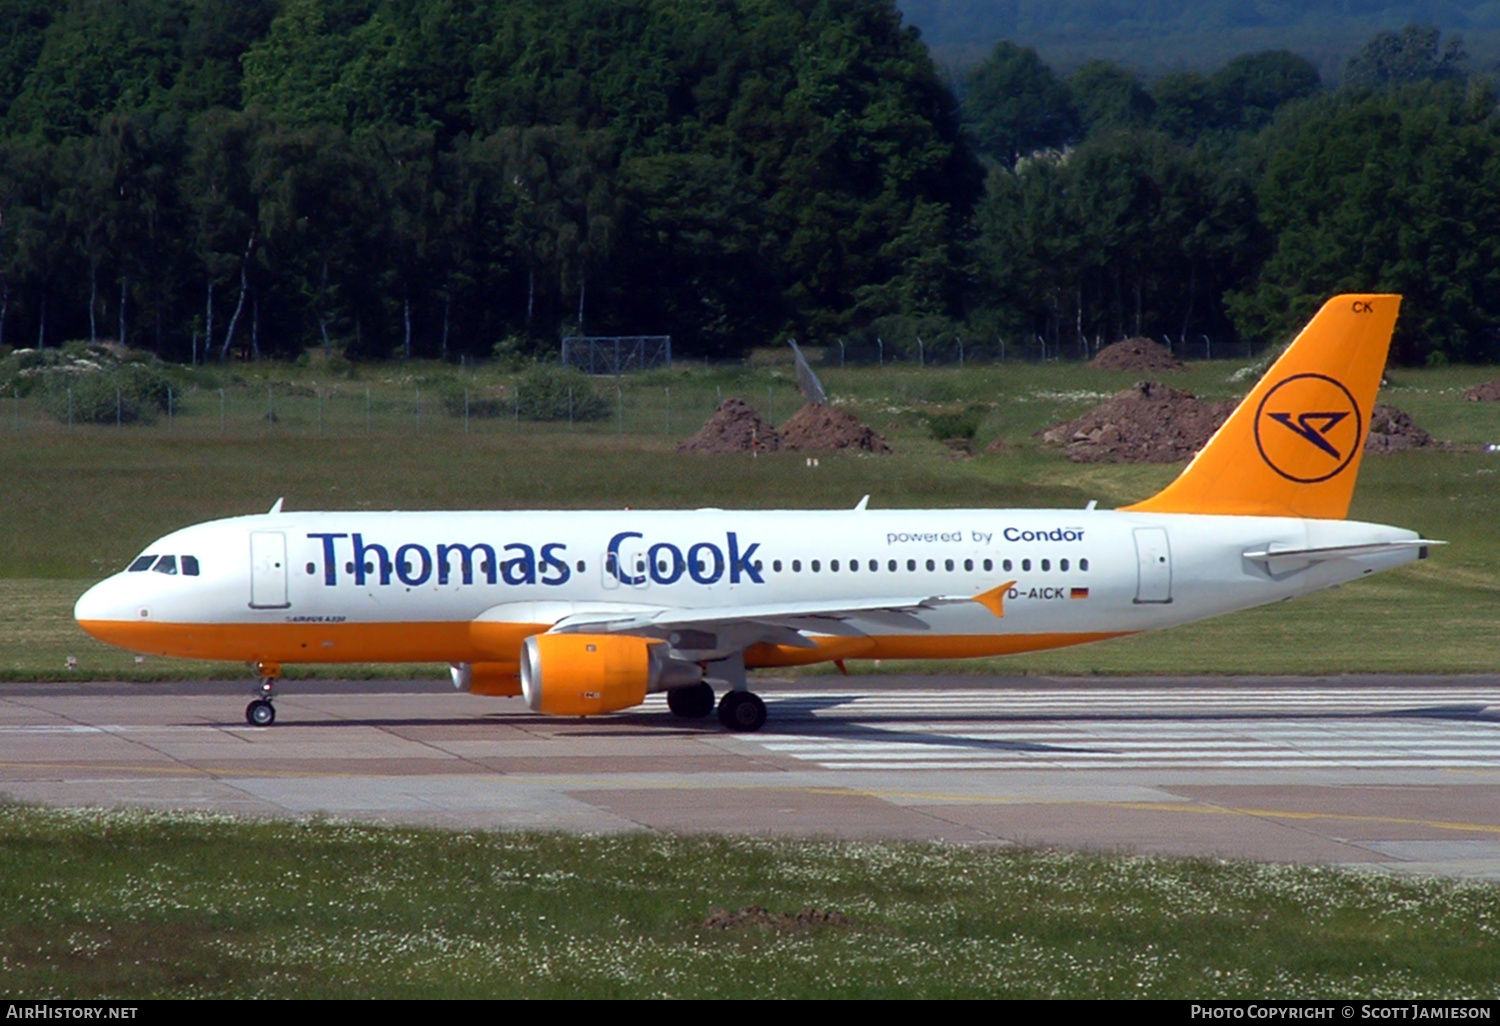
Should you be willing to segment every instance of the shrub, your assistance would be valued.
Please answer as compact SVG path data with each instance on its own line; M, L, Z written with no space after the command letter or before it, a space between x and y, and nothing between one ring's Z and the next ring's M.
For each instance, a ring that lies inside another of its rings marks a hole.
M609 401L595 390L592 380L581 371L552 364L535 364L520 375L516 382L519 417L535 421L556 421L565 420L592 421L608 418L611 408Z

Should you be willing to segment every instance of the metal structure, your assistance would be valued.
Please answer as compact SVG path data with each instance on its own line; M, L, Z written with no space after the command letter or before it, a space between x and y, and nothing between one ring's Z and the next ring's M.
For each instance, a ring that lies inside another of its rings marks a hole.
M592 375L618 375L628 372L671 366L671 335L654 336L584 336L564 338L561 344L561 363L565 366L572 366Z

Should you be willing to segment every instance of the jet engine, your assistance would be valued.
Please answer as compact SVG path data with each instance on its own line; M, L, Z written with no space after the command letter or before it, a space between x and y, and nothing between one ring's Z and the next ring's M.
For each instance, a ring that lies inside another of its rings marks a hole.
M640 704L648 693L694 683L703 677L699 666L670 659L666 642L625 635L543 634L526 638L521 649L520 671L522 692L531 710L554 715L591 715L615 711Z
M451 664L450 673L455 689L485 696L513 696L521 694L518 666L512 663L475 662Z

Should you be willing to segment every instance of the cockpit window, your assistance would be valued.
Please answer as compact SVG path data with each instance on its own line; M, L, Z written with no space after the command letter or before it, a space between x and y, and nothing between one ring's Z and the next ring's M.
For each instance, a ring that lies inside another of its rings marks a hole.
M177 574L177 556L168 555L160 557L153 568L155 572L173 575Z
M187 555L181 556L181 571L184 575L193 576L198 576L200 572L198 557Z
M129 565L128 572L141 572L150 568L157 558L155 555L142 555Z

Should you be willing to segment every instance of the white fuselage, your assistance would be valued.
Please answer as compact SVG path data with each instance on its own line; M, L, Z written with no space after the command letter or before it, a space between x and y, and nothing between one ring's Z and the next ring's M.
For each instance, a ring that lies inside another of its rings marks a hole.
M268 662L430 661L515 663L524 638L588 611L698 614L720 624L705 638L677 645L702 660L740 649L752 667L838 658L925 658L998 654L1072 644L1179 624L1315 591L1416 559L1415 532L1351 521L1107 511L1103 510L953 510L277 513L215 521L171 533L148 548L135 568L102 581L79 599L75 615L90 633L134 650L169 655ZM1411 547L1313 560L1247 559L1247 553L1389 544ZM767 633L778 626L797 630L812 642L800 651ZM886 598L903 611L835 614L842 604L867 607ZM1002 587L1003 611L960 599ZM151 568L143 557L178 556L174 574ZM931 595L948 601L917 609L915 602ZM182 573L188 555L195 558L197 575Z

